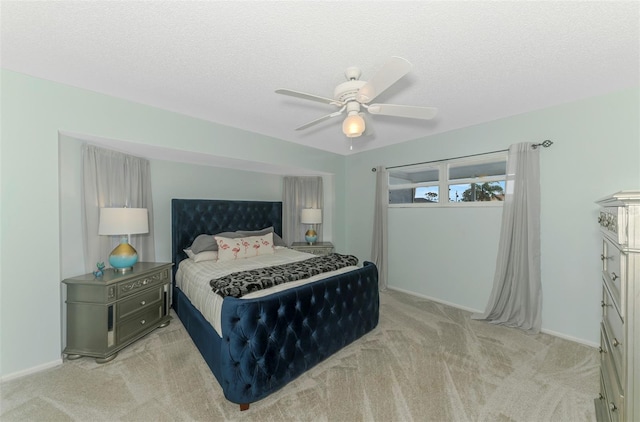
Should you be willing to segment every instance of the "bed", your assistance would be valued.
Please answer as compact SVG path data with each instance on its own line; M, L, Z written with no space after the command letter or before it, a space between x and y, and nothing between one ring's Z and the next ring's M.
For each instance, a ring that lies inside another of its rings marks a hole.
M187 258L184 251L200 233L215 234L242 230L253 231L273 226L275 234L282 235L282 202L172 199L172 253L174 268L172 306L222 388L225 396L229 401L239 404L242 411L248 409L250 404L266 397L340 349L377 327L379 316L378 275L376 265L365 261L362 266L354 270L259 297L249 298L237 298L228 296L223 299L220 314L220 334L177 285L175 275L181 261Z

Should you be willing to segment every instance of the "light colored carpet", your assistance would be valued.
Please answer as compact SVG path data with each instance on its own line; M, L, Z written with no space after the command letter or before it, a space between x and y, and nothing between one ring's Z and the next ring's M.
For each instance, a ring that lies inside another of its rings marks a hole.
M471 320L468 312L394 291L381 293L381 322L375 330L318 365L266 399L253 403L248 411L240 412L237 405L226 401L217 382L177 318L166 328L159 329L122 351L114 361L98 366L91 357L66 362L59 367L4 383L1 387L1 421L234 421L273 421L294 420L327 421L595 421L593 401L598 392L598 354L595 349L544 334L528 335L520 331Z

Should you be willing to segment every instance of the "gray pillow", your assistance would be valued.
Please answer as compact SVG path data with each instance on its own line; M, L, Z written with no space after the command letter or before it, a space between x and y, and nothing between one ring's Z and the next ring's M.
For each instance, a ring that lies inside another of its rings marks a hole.
M205 251L217 251L218 247L213 235L203 234L199 234L188 249L190 249L195 254ZM237 238L241 236L236 233L232 232L224 232L216 235L231 238Z
M286 247L286 244L282 238L274 232L274 227L270 227L255 231L237 231L234 233L238 233L244 236L261 236L265 235L269 233L273 233L273 240L274 246L282 246Z

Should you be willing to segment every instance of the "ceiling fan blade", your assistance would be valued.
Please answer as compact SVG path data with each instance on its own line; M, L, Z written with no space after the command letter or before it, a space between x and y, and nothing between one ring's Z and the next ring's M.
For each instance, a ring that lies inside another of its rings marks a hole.
M305 124L295 129L296 131L299 130L303 130L314 125L327 120L331 118L335 117L341 114L345 110L344 106L342 109L338 111L321 117Z
M392 116L427 120L435 117L438 111L438 109L434 107L423 107L402 105L384 104L372 104L366 109L372 114Z
M291 96L295 97L324 103L334 105L342 106L343 103L334 99L329 98L297 91L292 90L288 89L277 89L275 92L279 94Z
M360 88L356 97L357 101L364 104L368 103L404 76L411 70L412 66L410 62L403 58L397 57L393 57L385 63L381 69Z

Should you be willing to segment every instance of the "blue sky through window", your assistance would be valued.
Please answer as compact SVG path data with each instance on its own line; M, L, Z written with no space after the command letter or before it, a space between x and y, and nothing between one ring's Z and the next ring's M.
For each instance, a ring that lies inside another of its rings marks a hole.
M415 199L422 199L427 200L430 202L438 202L439 199L438 194L438 186L430 186L428 187L419 187L415 189ZM435 196L432 195L435 194Z

